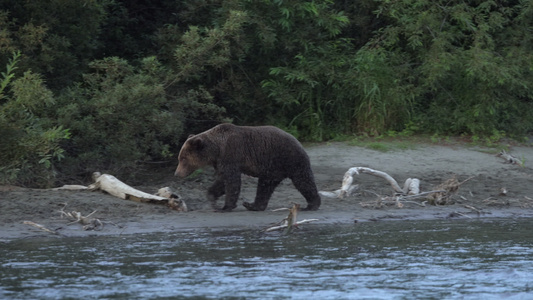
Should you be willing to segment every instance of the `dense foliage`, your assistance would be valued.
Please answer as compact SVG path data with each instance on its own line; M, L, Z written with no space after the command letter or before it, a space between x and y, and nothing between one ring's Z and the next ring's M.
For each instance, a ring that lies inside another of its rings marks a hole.
M189 133L204 130L223 120L243 125L273 124L284 128L303 140L321 141L356 134L375 136L396 131L421 133L484 136L522 136L533 130L533 34L533 4L531 0L497 1L364 0L360 1L306 0L85 0L50 0L34 1L0 0L0 125L0 182L47 187L60 178L86 176L96 170L117 174L128 173L142 161L173 161L182 141Z

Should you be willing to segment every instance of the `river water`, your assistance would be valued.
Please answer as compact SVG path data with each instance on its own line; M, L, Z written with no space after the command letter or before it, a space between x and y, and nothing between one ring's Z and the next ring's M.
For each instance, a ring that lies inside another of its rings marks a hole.
M243 230L208 230L173 233L118 236L97 236L81 238L33 238L0 243L0 299L313 299L533 299L533 219L483 219L476 220L398 221L358 223L351 225L325 225L307 224L287 236L277 232L266 233L254 228Z

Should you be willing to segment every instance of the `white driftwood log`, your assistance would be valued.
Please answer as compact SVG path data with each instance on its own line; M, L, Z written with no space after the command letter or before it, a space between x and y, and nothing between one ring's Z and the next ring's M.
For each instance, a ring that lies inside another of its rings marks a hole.
M508 153L504 150L503 150L496 156L501 157L511 164L516 164L521 166L525 165L524 164L523 160L521 160L515 157Z
M156 194L154 195L159 196L165 198L179 198L179 196L173 192L171 188L167 187L163 187L165 188L160 188Z
M359 187L359 185L353 185L353 184L349 186L348 190L343 192L341 189L336 190L332 192L328 191L319 191L319 194L325 197L330 198L341 198L348 197L355 193L355 192ZM341 193L343 193L342 197L341 194Z
M416 178L408 178L405 183L403 188L404 194L407 193L407 195L418 195L420 192L420 180Z
M341 189L333 192L320 192L321 195L328 197L334 196L338 198L344 198L351 195L357 187L356 185L353 185L354 175L358 175L364 173L383 178L388 181L391 186L396 193L403 195L415 195L420 193L420 180L415 178L408 178L405 183L403 188L401 188L395 179L388 174L384 172L365 167L351 167L345 174L343 178Z
M87 189L94 190L99 189L119 198L134 201L148 203L165 204L174 209L180 211L187 211L187 207L185 203L176 196L168 187L160 189L158 193L166 196L152 195L133 188L119 180L112 175L95 172L93 175L93 179L95 183L90 185Z
M83 190L87 189L87 187L82 185L63 185L63 186L55 188L50 189L52 190Z

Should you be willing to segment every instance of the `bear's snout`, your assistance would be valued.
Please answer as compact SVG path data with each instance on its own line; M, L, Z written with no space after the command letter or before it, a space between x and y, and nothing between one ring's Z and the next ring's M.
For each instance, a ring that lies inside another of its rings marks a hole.
M174 174L174 176L177 176L182 178L186 177L192 173L193 172L188 172L185 167L184 167L180 164L179 164Z

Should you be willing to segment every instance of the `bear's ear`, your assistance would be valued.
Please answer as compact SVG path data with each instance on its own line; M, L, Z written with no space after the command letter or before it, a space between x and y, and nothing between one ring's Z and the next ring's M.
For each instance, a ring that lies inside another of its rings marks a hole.
M193 138L188 140L189 144L190 145L192 149L197 150L201 150L204 146L204 142L201 137L196 137L198 138Z
M188 136L188 140L189 139L195 135L191 134Z

